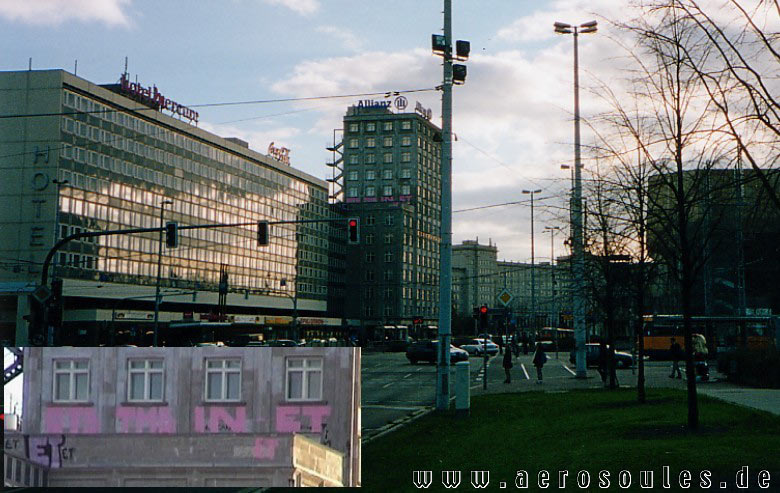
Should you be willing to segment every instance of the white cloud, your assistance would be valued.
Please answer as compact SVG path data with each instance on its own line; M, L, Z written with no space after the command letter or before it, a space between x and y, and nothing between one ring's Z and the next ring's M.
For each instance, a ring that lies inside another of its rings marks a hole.
M264 0L264 2L270 5L279 5L287 8L302 15L309 15L318 11L320 7L319 0Z
M359 51L363 46L363 42L348 29L332 26L320 26L315 29L318 32L330 35L340 41L344 48L353 51Z
M0 2L0 16L12 21L40 25L58 25L73 19L83 22L99 22L114 26L129 26L131 22L126 12L131 0L29 0L25 1L5 0Z

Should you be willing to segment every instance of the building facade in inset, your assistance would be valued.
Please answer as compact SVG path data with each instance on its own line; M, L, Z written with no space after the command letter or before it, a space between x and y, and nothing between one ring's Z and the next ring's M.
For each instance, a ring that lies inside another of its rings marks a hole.
M35 485L36 478L50 486L360 486L360 349L348 348L26 348L25 352L24 417L21 433L5 433L6 477L16 484Z
M349 108L344 118L343 141L343 189L346 214L360 219L360 245L348 246L345 314L348 319L360 319L365 327L412 325L414 319L422 319L425 326L437 325L440 251L441 130L419 113L392 113L385 105L379 106L367 101Z
M250 223L240 227L180 231L178 248L163 248L161 279L163 294L160 319L165 327L174 324L196 326L203 321L230 322L230 316L256 328L289 326L294 315L321 319L326 316L329 242L334 225L327 223L292 223L271 225L270 246L258 248L256 221L286 221L332 219L336 213L327 203L327 183L289 166L289 152L269 145L268 155L251 150L245 141L215 135L179 119L196 117L195 113L148 89L154 100L137 83L100 86L61 70L0 72L0 106L8 117L0 120L0 167L3 173L0 251L6 267L0 272L3 338L16 331L18 345L27 345L28 298L41 276L41 263L54 242L72 233L155 227L172 220L180 225ZM64 278L64 334L74 343L111 343L106 332L146 333L152 317L157 270L159 235L155 233L108 236L71 241L55 256L50 278ZM222 298L219 293L220 284L227 287Z

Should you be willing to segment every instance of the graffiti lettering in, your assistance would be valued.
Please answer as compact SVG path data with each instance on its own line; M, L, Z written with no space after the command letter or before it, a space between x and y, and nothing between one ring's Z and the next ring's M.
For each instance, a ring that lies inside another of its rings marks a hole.
M176 424L171 416L169 407L160 406L158 407L119 407L116 412L118 433L143 433L145 432L162 434L169 433L175 433L176 429Z
M263 460L271 460L275 458L277 448L279 443L279 439L273 438L257 438L255 441L255 445L253 451L253 455L256 459Z
M322 432L324 419L330 415L331 411L330 406L278 406L276 410L276 431L282 433L292 433L304 431L318 433Z
M247 432L246 407L234 407L234 414L231 415L230 408L214 406L196 406L194 414L194 423L195 431L199 433L208 433L231 432L243 433Z
M26 459L35 464L49 468L58 468L62 467L64 461L69 461L73 459L74 455L74 447L66 447L66 435L60 435L59 437L37 436L23 435L24 451L24 455ZM5 448L9 450L17 450L20 446L19 439L6 440Z
M95 407L56 407L52 406L45 409L45 418L44 429L45 433L57 434L65 432L74 433L100 433L100 426Z

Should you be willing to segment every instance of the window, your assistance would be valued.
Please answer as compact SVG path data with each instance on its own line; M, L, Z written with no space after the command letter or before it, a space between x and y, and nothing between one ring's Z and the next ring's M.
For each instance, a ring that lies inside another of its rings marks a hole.
M392 270L388 270L384 271L384 280L387 281L392 281Z
M376 141L375 137L367 137L366 140L366 147L369 148L374 148L376 145Z
M393 131L393 123L392 121L388 121L383 123L383 130L386 131Z
M392 226L394 223L394 217L390 215L389 215L385 217L385 224L389 226Z
M364 238L365 238L365 243L368 245L372 245L374 242L374 234L372 233L367 233Z
M365 192L365 196L368 197L375 197L376 195L376 187L374 186L367 186Z
M383 160L384 158L384 163L389 164L391 164L393 161L393 154L391 153L384 153Z
M366 123L366 131L370 132L374 132L376 129L376 123L374 122L370 122Z
M241 371L241 361L236 359L208 359L206 362L206 401L238 401L240 397Z
M349 156L349 164L350 164L354 165L359 164L359 157L357 154L353 154Z
M374 280L374 272L372 271L365 271L365 280L369 282L373 282Z
M410 146L411 144L411 137L409 136L406 136L402 137L401 145L404 146Z
M323 361L322 358L297 358L288 358L286 361L286 390L287 400L294 401L317 401L322 400Z
M358 172L356 171L349 171L347 175L347 180L353 181L358 180Z
M387 251L384 255L384 261L389 263L393 261L393 254L391 251Z
M384 236L384 244L392 244L393 240L393 234L391 233L386 233Z
M402 185L401 190L401 194L404 195L410 195L411 191L410 186L408 185Z
M366 164L375 164L376 162L376 155L374 154L369 154L365 155L365 160Z
M374 225L375 223L375 218L373 215L369 215L367 216L366 217L366 225Z
M358 189L355 187L349 187L347 190L347 197L354 198L354 197L358 197Z
M129 360L128 379L129 383L128 390L128 401L162 401L164 392L163 365L163 360Z
M383 189L383 196L392 196L393 192L393 187L391 186L384 186Z
M375 258L375 256L374 252L366 252L365 258L367 263L371 263L374 262Z
M411 178L411 170L407 168L403 168L400 172L400 176L402 179L406 179Z
M392 147L393 143L393 138L389 136L383 138L383 146L386 147Z
M350 133L351 132L354 133L359 131L359 127L357 123L351 123L348 128Z
M54 361L54 402L87 402L89 394L89 362L85 360Z
M392 179L393 177L393 170L391 169L386 169L384 170L383 171L383 179Z
M352 138L350 139L349 140L349 148L354 149L358 148L358 139L356 138Z
M376 172L373 170L367 170L366 173L366 180L374 180L376 176Z
M405 120L401 122L401 129L404 130L411 130L411 121L407 120Z
M403 163L407 163L411 162L411 153L409 152L403 152L401 155L401 160Z

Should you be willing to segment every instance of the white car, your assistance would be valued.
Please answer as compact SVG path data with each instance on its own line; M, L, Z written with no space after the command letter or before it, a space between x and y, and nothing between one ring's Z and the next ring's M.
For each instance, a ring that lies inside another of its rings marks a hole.
M485 340L481 338L476 338L470 343L461 345L460 348L466 351L473 356L483 356L486 349L488 355L496 355L499 351L499 346L489 340L485 345Z

